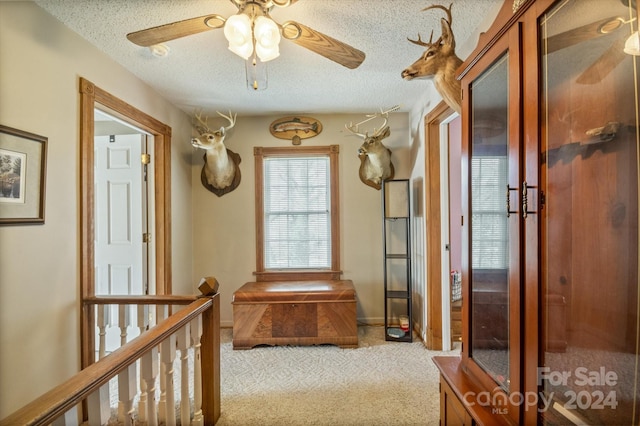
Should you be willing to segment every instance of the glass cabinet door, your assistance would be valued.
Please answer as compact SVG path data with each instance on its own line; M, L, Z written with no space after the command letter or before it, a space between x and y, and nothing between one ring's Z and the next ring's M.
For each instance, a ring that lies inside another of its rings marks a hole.
M624 52L625 42L637 28L635 0L569 0L560 2L539 19L542 75L540 176L545 196L541 225L542 334L540 344L541 362L538 373L541 424L637 424L640 420L639 374L638 259L638 59Z
M508 127L509 79L509 52L503 54L470 84L471 97L469 167L470 195L469 206L471 222L469 265L470 273L470 340L469 357L505 391L509 393L510 381L510 333L511 327L509 315L510 286L509 281L509 254L510 234L506 210L509 175L509 131Z

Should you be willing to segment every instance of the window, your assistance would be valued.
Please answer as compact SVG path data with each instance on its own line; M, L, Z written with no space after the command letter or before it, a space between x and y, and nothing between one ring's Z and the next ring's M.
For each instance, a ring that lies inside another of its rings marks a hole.
M256 275L259 281L295 279L339 279L338 154L339 150L336 144L328 147L264 148L255 148L256 207L257 263Z
M506 199L505 190L507 186L507 156L477 156L472 158L472 204L473 208L472 215L472 269L508 269L508 241L507 218L505 212Z

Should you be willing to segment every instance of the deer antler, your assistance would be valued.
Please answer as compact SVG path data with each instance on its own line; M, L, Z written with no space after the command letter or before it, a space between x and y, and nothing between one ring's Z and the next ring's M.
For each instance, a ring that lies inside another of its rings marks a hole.
M452 4L450 4L449 9L441 5L431 5L421 10L425 11L433 9L440 9L446 12L447 18L443 24L443 26L449 26L447 31L444 27L440 37L434 42L432 42L433 35L433 31L432 29L429 42L427 43L421 40L420 34L418 34L418 39L414 40L407 38L408 41L417 45L425 47L429 47L440 44L445 36L444 43L454 46L456 45L451 32L452 18L451 10Z
M432 5L422 9L422 11L426 11L432 9L440 9L446 12L447 16L447 21L450 26L452 25L452 16L451 12L452 2L449 7L450 8L447 8L442 5Z
M195 113L195 115L194 115L196 119L202 126L196 126L196 130L197 129L199 133L211 132L211 131L208 126L207 122L208 120L208 116L206 117L205 118L203 122L202 117L202 111L198 112L200 113Z
M374 132L372 137L377 137L381 135L387 124L388 120L388 114L399 109L401 105L397 105L385 111L382 110L378 113L365 115L368 118L354 125L351 121L348 126L345 124L346 129L355 134L363 138L368 138L368 132L364 133L359 133L359 126L364 123L376 118L380 117L384 117L384 122L381 127L377 131L374 127Z
M227 127L223 127L223 128L225 132L229 130L234 127L237 115L237 112L234 116L230 110L229 112L229 116L227 116L217 111L216 111L220 116L228 120L229 121L229 125Z
M435 44L440 44L444 39L444 44L455 48L455 40L451 29L452 25L452 12L451 14L452 2L448 8L441 5L433 5L426 8L421 11L433 9L439 9L445 11L447 18L441 21L442 27L442 34Z
M353 125L352 121L351 123L350 121L349 125L345 124L345 128L351 132L352 133L363 138L367 138L368 136L365 132L365 134L359 132L358 129L358 125Z
M345 123L345 128L355 135L359 136L364 139L368 138L368 132L362 133L359 132L359 126L360 122L354 125L351 121L348 126ZM377 137L381 135L387 124L388 118L384 117L384 122L380 128L376 130L375 127L372 137ZM369 120L364 120L367 121Z
M433 45L432 40L433 35L433 31L432 29L430 39L428 43L421 40L421 37L419 33L418 36L418 40L413 40L409 38L406 39L409 41L417 45L425 47L429 47Z
M385 116L384 121L384 122L381 127L377 130L374 127L374 132L372 136L373 137L377 137L381 135L384 131L387 125L388 120L388 116Z

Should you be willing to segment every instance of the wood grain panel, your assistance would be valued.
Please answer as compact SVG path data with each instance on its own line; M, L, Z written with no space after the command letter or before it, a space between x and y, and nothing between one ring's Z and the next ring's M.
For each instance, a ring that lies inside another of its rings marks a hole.
M318 319L317 310L317 304L313 303L293 304L274 304L272 307L273 312L272 327L272 335L274 338L283 337L315 337L318 335L317 328Z
M339 280L338 281L248 282L234 293L233 302L233 349L248 349L260 345L307 345L334 344L343 347L358 347L355 288L350 280Z

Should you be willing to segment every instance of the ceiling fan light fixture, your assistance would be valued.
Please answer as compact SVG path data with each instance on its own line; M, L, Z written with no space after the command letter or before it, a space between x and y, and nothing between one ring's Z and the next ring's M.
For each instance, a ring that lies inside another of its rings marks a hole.
M155 44L148 47L153 56L161 58L168 56L170 49L167 45L160 43L162 44Z
M228 48L231 51L246 60L252 55L253 51L253 44L251 43L247 43L240 45L234 45L230 43Z
M279 49L278 45L268 48L266 48L257 42L256 47L256 53L262 62L266 62L276 58L279 56Z
M253 34L256 41L256 52L260 59L264 62L274 59L279 56L279 45L281 38L279 29L276 23L267 17L265 16L258 16L254 22L254 29Z
M640 56L640 32L636 31L626 40L624 48L624 52L630 55L636 56Z
M250 57L253 52L252 23L250 18L245 14L240 13L232 16L226 20L224 28L224 34L229 43L229 50L242 57L246 60Z

